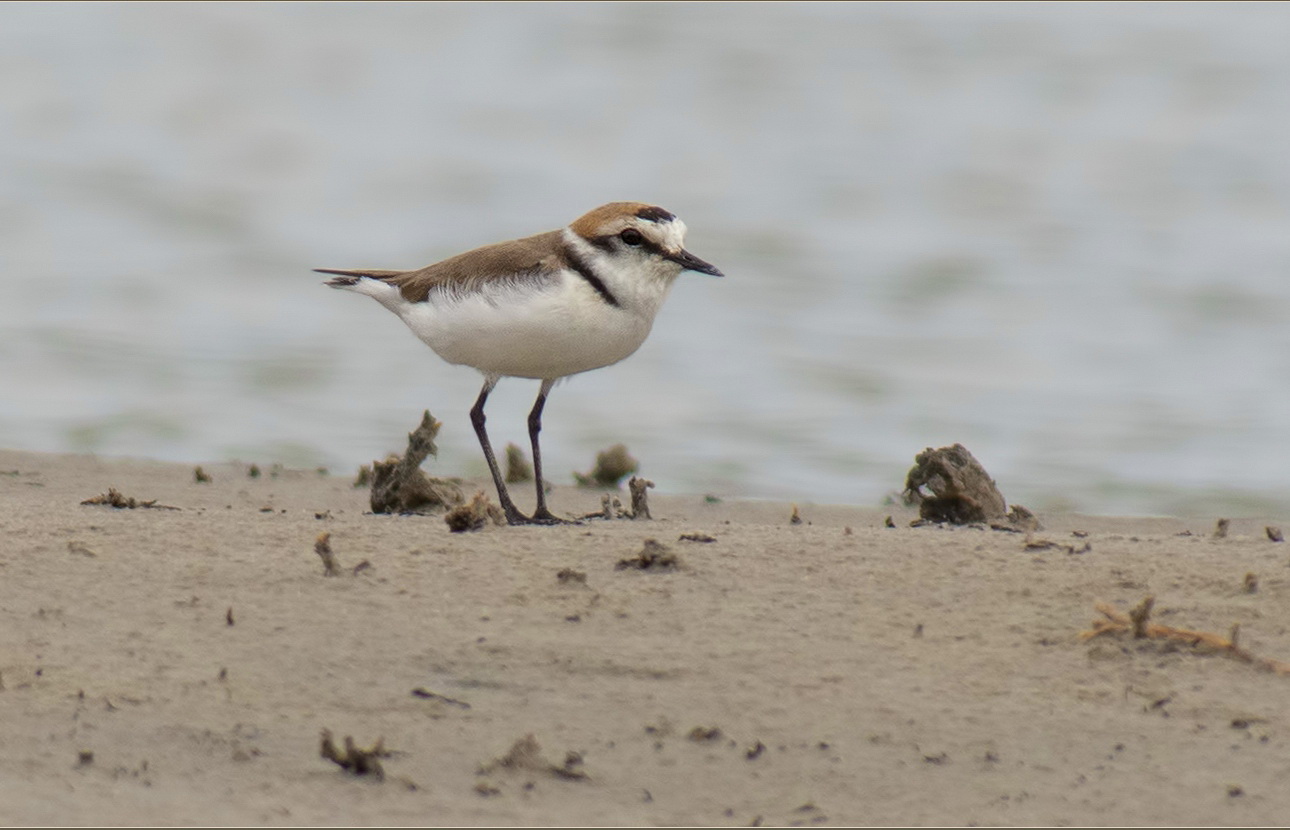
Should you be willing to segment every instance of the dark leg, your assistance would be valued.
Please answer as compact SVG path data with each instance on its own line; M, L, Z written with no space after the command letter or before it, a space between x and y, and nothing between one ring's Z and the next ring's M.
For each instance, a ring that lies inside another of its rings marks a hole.
M475 404L470 413L471 420L482 448L498 493L499 500L509 525L530 524L532 522L515 507L509 496L499 469L485 429L485 421L484 406L489 394L496 385L498 378L488 377Z
M541 428L541 416L549 393L554 384L555 380L543 380L537 399L528 417L528 426L532 449L534 473L536 482L537 496L536 509L533 517L534 521L546 523L563 523L568 522L550 512L546 504L539 439Z

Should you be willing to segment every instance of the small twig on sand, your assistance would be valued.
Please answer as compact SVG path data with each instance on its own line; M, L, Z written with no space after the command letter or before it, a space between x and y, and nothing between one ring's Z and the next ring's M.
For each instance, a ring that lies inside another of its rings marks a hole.
M411 694L415 697L437 701L467 710L471 709L471 705L464 701L442 695L426 689L422 687L417 687L412 690Z
M322 560L325 569L324 576L336 576L340 574L340 566L330 546L330 532L322 532L317 537L315 543L315 551Z
M1277 674L1290 675L1290 663L1255 656L1238 644L1239 624L1235 625L1227 637L1219 634L1171 627L1148 622L1155 597L1147 597L1127 614L1104 602L1095 603L1095 608L1105 618L1093 620L1091 629L1079 633L1079 639L1086 640L1105 635L1121 635L1132 631L1135 637L1173 641L1202 647Z

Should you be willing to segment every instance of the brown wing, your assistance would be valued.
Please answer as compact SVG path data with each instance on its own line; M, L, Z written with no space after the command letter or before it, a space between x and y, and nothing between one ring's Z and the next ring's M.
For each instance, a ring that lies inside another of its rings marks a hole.
M423 302L435 286L451 285L457 290L469 292L490 281L540 271L545 263L549 266L557 262L562 248L559 230L508 242L486 246L469 251L415 271L390 273L377 277L399 288L404 298L410 302Z

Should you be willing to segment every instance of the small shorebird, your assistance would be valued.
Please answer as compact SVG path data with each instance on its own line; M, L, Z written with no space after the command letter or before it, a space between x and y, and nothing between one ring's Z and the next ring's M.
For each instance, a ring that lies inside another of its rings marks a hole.
M683 249L686 225L669 211L642 203L614 202L592 210L563 229L479 248L415 271L314 269L320 273L337 275L325 285L371 296L398 316L424 342L448 363L471 366L484 374L484 385L470 415L509 524L552 524L565 522L548 510L545 499L539 443L541 416L548 395L557 379L616 363L633 354L649 334L654 318L676 278L685 270L722 277L720 270ZM540 390L528 419L537 491L536 509L532 517L524 516L511 501L486 432L484 405L501 376L541 380Z

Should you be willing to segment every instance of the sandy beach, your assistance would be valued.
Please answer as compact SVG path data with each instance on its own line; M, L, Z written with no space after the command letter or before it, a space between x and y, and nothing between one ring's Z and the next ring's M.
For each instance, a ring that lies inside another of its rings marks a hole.
M10 824L217 825L1277 825L1290 816L1290 678L1244 656L1290 661L1290 547L1270 540L1265 526L1290 527L1290 516L1233 517L1226 538L1214 538L1216 515L1173 520L1040 514L1044 529L1031 535L968 527L910 527L910 508L798 504L803 523L790 524L791 505L651 492L653 518L450 534L441 517L371 515L350 471L266 470L253 479L246 464L204 465L212 481L197 483L192 465L0 450L0 705L5 713L0 772L0 822ZM1083 639L1105 602L1124 612L1154 595L1153 623L1226 636L1239 623L1239 652L1123 633ZM354 775L319 755L322 730L370 749L381 738L383 777ZM661 572L615 567L653 538L668 547L680 566ZM599 507L600 492L557 487L552 507L581 515ZM176 509L81 505L109 489ZM328 578L313 545L326 531L342 572Z

